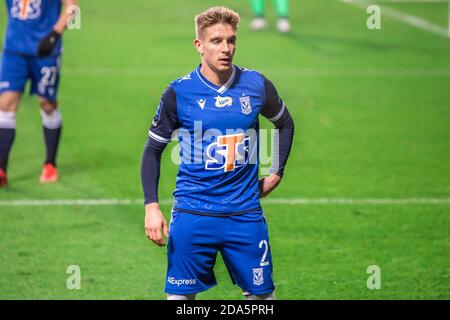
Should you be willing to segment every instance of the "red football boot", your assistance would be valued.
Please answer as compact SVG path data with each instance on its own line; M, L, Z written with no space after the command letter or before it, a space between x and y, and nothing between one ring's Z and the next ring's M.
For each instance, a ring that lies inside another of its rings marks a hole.
M0 169L0 188L2 187L6 187L8 185L8 181L6 172L2 169Z
M44 165L40 178L40 182L43 183L56 182L58 179L58 172L57 168L53 165L49 163L48 163Z

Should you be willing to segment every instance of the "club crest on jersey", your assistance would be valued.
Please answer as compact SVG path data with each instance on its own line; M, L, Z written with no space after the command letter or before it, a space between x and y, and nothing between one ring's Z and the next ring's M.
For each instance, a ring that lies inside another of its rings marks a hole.
M210 170L224 170L224 172L232 171L248 162L249 158L249 152L250 138L245 136L244 134L235 134L229 135L218 136L216 141L208 146L206 150L206 162L205 169Z
M216 98L215 96L216 103L215 101L215 106L218 108L222 108L228 106L232 106L233 100L231 97L225 97L217 96Z
M248 96L242 96L244 97L240 97L240 99L241 109L242 113L246 115L251 113L252 111L251 103L250 102L250 97Z
M264 282L263 272L263 268L253 268L253 284L256 285L262 285Z

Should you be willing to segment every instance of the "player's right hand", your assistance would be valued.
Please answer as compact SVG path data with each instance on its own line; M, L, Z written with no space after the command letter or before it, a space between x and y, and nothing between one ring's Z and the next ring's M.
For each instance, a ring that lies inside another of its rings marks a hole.
M167 238L168 236L168 225L159 207L159 203L150 203L145 206L145 233L148 239L153 241L156 245L161 246L165 246L165 241L163 237L162 231Z

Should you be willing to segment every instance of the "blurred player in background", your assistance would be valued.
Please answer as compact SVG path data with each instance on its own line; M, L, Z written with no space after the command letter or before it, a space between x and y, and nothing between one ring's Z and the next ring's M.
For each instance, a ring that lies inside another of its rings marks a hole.
M194 299L196 294L217 285L213 269L219 250L233 282L238 285L247 299L274 299L271 253L266 222L260 203L260 198L266 196L278 186L282 178L293 140L294 124L291 116L272 83L258 72L235 66L233 62L236 46L236 34L240 16L229 8L213 7L195 18L196 32L195 46L201 57L201 64L193 71L184 77L172 82L164 92L149 131L149 138L142 158L141 177L145 200L145 231L148 238L161 247L165 244L163 233L167 236L169 227L160 210L158 202L158 185L162 152L170 141L173 132L179 129L181 163L178 171L168 246L168 265L165 290L170 300L183 300ZM278 130L279 146L269 176L258 180L259 114L270 120Z
M58 172L56 168L56 158L61 132L62 119L58 106L57 97L59 78L61 46L61 36L71 18L71 13L67 10L69 6L78 4L76 0L6 0L8 19L0 67L0 187L8 185L7 173L8 159L15 135L16 125L16 114L27 80L31 80L30 94L37 94L41 110L46 151L46 157L40 178L41 183L58 181Z
M250 26L253 31L258 31L263 29L267 27L267 21L265 17L265 0L251 0L251 5L253 13L255 17L251 22ZM288 5L288 0L273 0L273 1L278 19L277 24L277 28L280 32L285 33L290 32L290 25L288 17L289 10Z

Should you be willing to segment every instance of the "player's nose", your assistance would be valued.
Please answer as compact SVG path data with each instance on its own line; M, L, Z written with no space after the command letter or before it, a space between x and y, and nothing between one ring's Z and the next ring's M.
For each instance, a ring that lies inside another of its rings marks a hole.
M221 50L224 53L229 53L231 50L229 44L225 41L222 43Z

